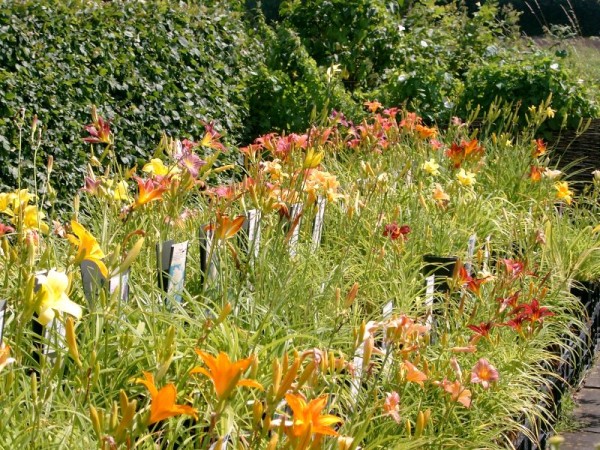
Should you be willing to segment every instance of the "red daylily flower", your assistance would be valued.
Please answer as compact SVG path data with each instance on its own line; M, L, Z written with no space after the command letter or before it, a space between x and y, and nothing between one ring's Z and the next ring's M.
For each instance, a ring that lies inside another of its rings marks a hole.
M394 222L386 225L383 232L383 236L388 237L392 240L396 240L401 237L404 240L406 240L406 236L411 232L410 226L406 225L399 226L396 222Z
M110 128L110 122L104 120L101 116L97 115L95 105L92 109L92 118L93 122L85 126L84 129L91 135L83 139L83 141L88 143L95 144L102 143L107 144L111 144L112 140Z
M524 317L524 319L530 321L533 325L537 322L542 322L545 317L550 317L556 315L546 307L541 307L537 299L533 299L530 304L523 304L518 306L513 312L518 315Z
M15 229L13 227L0 223L0 237L1 237L9 233L11 233L15 232Z
M492 322L483 322L478 325L471 324L466 326L475 333L476 333L471 340L472 341L476 339L478 340L482 337L489 338L490 333L492 328L496 326L496 324Z

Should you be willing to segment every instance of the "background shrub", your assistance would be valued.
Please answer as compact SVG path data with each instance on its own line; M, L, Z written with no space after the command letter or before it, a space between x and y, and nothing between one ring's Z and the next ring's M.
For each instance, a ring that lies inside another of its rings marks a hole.
M331 108L341 110L352 116L356 115L359 108L339 81L339 76L327 77L326 67L318 67L316 62L310 56L297 35L294 31L282 26L273 29L263 24L261 36L259 40L264 45L265 59L249 82L249 108L250 112L247 124L249 136L256 136L272 131L294 131L305 130L309 125L314 114L328 113Z
M0 2L0 158L7 163L0 167L1 185L15 185L17 176L15 147L16 131L10 120L24 107L28 121L35 112L45 126L44 139L36 162L28 147L23 148L24 180L32 182L34 164L44 165L48 154L54 156L58 184L62 191L71 193L81 185L88 147L81 142L83 124L90 122L90 104L97 104L102 114L114 120L120 163L130 166L153 151L163 130L178 136L200 138L204 132L201 120L216 120L218 129L226 130L233 139L242 136L248 112L246 82L253 59L259 57L245 32L241 2L203 2L199 5L153 0L143 2L90 2L51 0L43 2L4 0Z
M520 123L524 124L528 106L538 105L547 99L548 95L552 93L552 108L557 111L554 117L545 123L551 129L558 129L566 121L570 127L576 127L580 117L593 117L598 115L598 108L586 91L585 85L579 83L562 63L553 58L539 54L533 54L528 56L522 55L517 60L493 62L474 68L468 73L462 98L460 112L464 113L476 105L481 105L484 112L494 102L500 99L522 105L519 112Z

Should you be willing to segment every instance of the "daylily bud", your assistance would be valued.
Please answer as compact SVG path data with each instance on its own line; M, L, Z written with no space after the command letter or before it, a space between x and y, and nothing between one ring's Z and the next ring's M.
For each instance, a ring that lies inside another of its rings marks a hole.
M405 423L405 425L406 431L408 436L412 436L412 426L410 420L407 419Z
M215 323L215 325L217 325L223 322L231 312L233 308L230 302L228 302L222 309L220 314Z
M416 425L415 430L415 437L419 437L421 436L424 429L426 423L425 421L425 417L422 411L419 411L417 417Z
M345 302L344 305L345 308L349 308L353 303L356 297L358 292L359 286L358 282L355 282L346 296Z
M30 378L32 397L33 403L36 403L38 399L38 392L37 375L36 373L32 373Z
M293 362L288 369L278 390L276 398L278 400L282 398L290 388L296 377L300 365L301 359L296 355Z
M262 402L255 400L254 404L253 405L253 429L258 431L261 427L262 417L264 409L263 406Z
M256 354L252 356L252 359L250 369L250 374L249 378L253 379L257 378L259 366L259 360L257 355Z
M117 402L113 402L112 409L110 415L110 421L109 426L111 430L115 430L118 425L118 406Z
M329 351L328 354L328 367L330 374L331 374L335 373L336 369L335 360L335 356L333 352L334 351Z
M340 305L341 295L341 290L338 286L335 290L335 300L336 306L338 306Z
M279 434L275 433L271 438L266 448L266 450L276 450L279 438Z
M94 406L90 404L90 416L93 428L99 440L102 436L102 429L101 422L99 417L98 412Z
M78 349L76 337L74 327L74 321L72 317L68 316L66 320L65 326L66 330L66 340L69 353L79 368L83 367L80 359Z
M298 389L306 383L306 382L309 378L314 372L316 368L316 365L314 361L312 361L308 363L308 364L305 368L300 377L298 381L297 387Z
M373 336L370 336L364 343L363 365L362 367L363 373L366 372L369 366L374 346L374 340Z
M281 366L279 361L276 357L273 361L273 377L272 375L273 383L272 381L273 390L274 394L277 394L281 382L281 378L282 374L281 371Z
M52 155L49 155L47 162L47 167L48 177L51 173L53 168L53 165L54 159Z

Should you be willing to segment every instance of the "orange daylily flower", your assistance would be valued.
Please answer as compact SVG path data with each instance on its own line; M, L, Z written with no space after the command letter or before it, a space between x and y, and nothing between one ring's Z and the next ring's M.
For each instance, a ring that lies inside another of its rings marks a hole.
M216 358L209 354L198 349L194 349L209 369L202 367L194 367L189 374L200 373L210 378L213 383L218 399L222 400L226 399L237 386L253 387L262 390L264 389L261 384L254 380L250 379L240 379L242 375L248 368L251 364L254 358L253 356L232 363L229 357L225 352L220 352Z
M443 207L447 206L450 200L450 196L445 192L440 184L436 183L433 192L433 198L438 206Z
M151 179L144 180L140 177L134 176L134 179L137 181L139 190L138 192L138 196L133 205L133 208L139 207L144 205L153 201L162 199L163 193L167 190L167 186L161 183L159 184Z
M300 446L296 448L307 448L312 434L317 435L323 435L338 436L337 432L331 428L332 425L344 422L339 417L328 414L322 415L321 412L326 405L328 396L324 395L312 400L308 403L301 395L288 393L285 397L288 404L293 412L292 426L288 429L292 437L301 438L301 442L306 446Z
M541 180L543 171L542 172L542 168L538 166L532 165L530 168L529 178L534 182L537 182Z
M148 372L143 372L144 379L136 379L136 383L144 384L149 390L151 397L151 411L148 425L149 425L167 418L183 414L190 415L198 420L197 409L187 405L180 405L176 404L177 393L174 384L170 383L166 385L159 390L156 388L153 375Z
M208 225L208 229L214 230L214 235L216 239L221 240L226 240L231 238L240 230L243 225L245 218L244 216L239 216L232 220L229 216L218 213L217 216L215 225Z
M547 151L547 146L545 142L541 138L533 141L532 142L535 146L534 151L533 149L532 156L535 157L539 157L545 155Z
M379 102L375 100L376 101L366 101L363 103L371 113L375 113L378 109L382 108L382 104Z
M426 140L424 139L435 138L437 134L437 129L432 127L428 127L423 125L418 124L415 126L415 130L421 139Z
M406 381L411 382L418 383L422 388L424 385L424 381L428 379L427 375L421 371L414 365L405 359L403 365L405 372L405 377Z
M10 346L7 345L2 342L0 345L0 372L8 365L14 363L15 359L11 357L10 356Z
M104 277L108 277L108 269L102 260L105 256L96 238L91 233L75 220L71 220L71 227L75 236L69 234L67 237L71 243L78 246L78 250L75 259L75 263L79 263L85 260L93 261L98 267Z

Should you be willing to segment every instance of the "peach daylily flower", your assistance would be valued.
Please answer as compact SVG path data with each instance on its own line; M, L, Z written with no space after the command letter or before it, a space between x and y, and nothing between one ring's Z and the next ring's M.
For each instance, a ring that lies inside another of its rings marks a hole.
M471 390L467 389L457 380L451 383L445 380L440 384L447 393L451 394L451 400L460 403L468 409L471 405Z
M148 372L143 372L144 379L136 379L136 383L145 385L149 390L151 397L151 411L148 425L177 415L186 414L198 419L197 409L187 405L179 405L175 403L177 395L176 388L172 383L167 384L159 390L156 388L153 375Z
M494 366L490 364L488 360L484 358L480 358L473 368L471 374L471 383L480 383L484 389L488 389L491 383L495 382L499 379L499 375L497 370Z
M386 399L383 407L386 415L391 416L399 425L401 421L399 411L399 407L400 399L399 394L395 391L391 391L393 392L386 393Z
M220 401L226 399L237 386L254 387L263 390L262 385L256 381L251 379L240 379L251 364L253 360L253 356L234 362L232 362L226 353L220 352L216 358L205 352L198 349L195 350L208 368L200 367L196 367L191 370L189 374L200 373L208 377L213 383L217 396Z
M421 371L414 365L408 361L404 360L403 366L405 373L405 377L406 381L411 382L418 383L422 388L424 385L424 381L428 379L427 375Z

